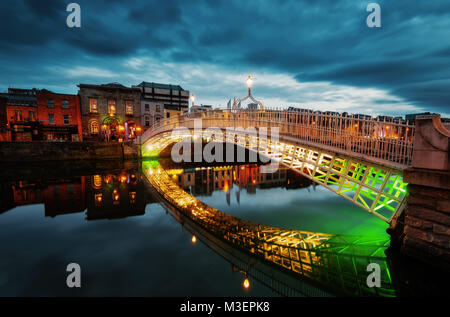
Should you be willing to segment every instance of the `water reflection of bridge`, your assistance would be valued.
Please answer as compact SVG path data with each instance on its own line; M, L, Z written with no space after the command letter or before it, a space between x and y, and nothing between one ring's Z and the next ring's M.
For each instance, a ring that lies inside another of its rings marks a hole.
M279 272L286 274L293 274L296 278L282 284L289 285L288 290L295 290L300 293L307 293L314 290L326 290L333 294L394 296L395 292L392 287L392 283L384 252L388 245L388 240L369 237L336 235L278 228L257 223L237 218L208 206L189 194L174 183L169 175L162 169L157 161L143 162L143 171L149 182L161 198L161 202L169 207L178 220L184 224L188 223L192 231L200 233L217 252L224 251L227 255L222 255L229 258L246 258L244 262L253 259L253 264L248 262L237 264L250 275L255 270L261 272L266 271L262 267L266 265L277 267ZM366 281L368 276L367 267L369 263L380 263L382 280L381 288L369 288ZM276 289L279 293L285 294L282 290ZM262 274L267 278L270 274Z

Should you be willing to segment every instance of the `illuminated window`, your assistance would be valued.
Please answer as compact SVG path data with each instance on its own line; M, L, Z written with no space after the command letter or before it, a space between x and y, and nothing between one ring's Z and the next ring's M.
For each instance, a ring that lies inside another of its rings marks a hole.
M90 112L93 113L97 113L98 111L97 99L91 98L89 100Z
M22 111L20 110L15 110L14 115L14 120L16 121L20 121L18 122L22 121Z
M98 134L99 130L99 126L98 121L95 120L90 123L90 133L93 134Z
M133 102L131 100L127 100L125 101L126 109L126 114L129 115L133 115Z
M150 117L149 116L145 116L145 126L148 127L150 126Z
M109 99L108 102L108 114L111 115L115 115L116 113L116 101L113 99Z
M29 121L36 121L36 111L29 111Z
M69 105L68 100L62 100L62 108L64 109L68 109L69 107Z
M160 112L160 106L158 105L156 105L156 112Z

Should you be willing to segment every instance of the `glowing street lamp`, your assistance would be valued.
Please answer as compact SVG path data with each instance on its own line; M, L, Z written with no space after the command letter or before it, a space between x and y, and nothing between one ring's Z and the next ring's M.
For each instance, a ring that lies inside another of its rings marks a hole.
M246 82L248 89L248 96L252 95L251 94L251 89L253 82L253 80L251 76L249 75L246 80Z
M246 80L246 81L248 88L252 88L251 87L253 83L253 80L251 76L249 75Z

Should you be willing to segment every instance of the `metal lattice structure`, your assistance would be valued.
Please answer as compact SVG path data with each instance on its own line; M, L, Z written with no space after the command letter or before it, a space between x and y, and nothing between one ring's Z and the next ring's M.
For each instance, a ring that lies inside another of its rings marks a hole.
M385 238L335 235L329 234L279 228L265 225L241 219L222 212L203 203L189 194L172 182L169 175L162 169L157 161L144 161L143 166L143 173L154 189L169 203L186 216L204 229L239 249L252 254L256 257L315 282L325 285L333 285L339 290L349 294L360 295L378 295L391 296L395 295L384 251L389 244L389 240ZM368 288L366 281L367 277L367 266L370 262L380 264L382 272L382 288Z

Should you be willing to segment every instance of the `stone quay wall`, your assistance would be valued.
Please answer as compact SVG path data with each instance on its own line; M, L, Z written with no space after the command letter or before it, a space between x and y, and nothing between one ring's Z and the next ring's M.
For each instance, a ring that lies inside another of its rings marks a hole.
M95 142L0 142L0 162L28 162L51 161L78 160L89 160L112 159L118 160L135 159L139 158L137 146L131 143L117 143Z

